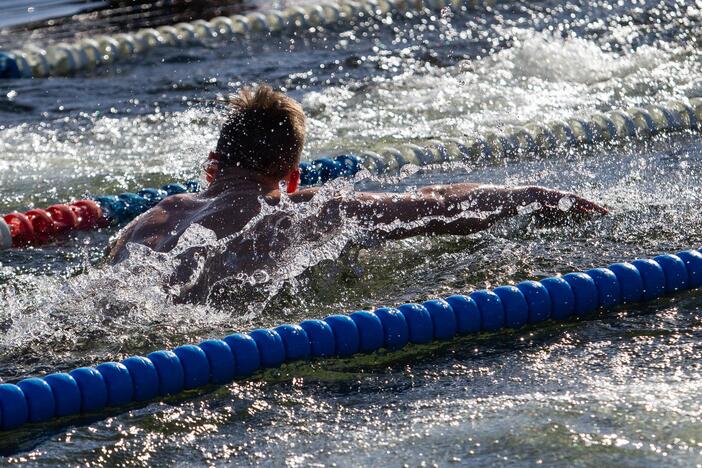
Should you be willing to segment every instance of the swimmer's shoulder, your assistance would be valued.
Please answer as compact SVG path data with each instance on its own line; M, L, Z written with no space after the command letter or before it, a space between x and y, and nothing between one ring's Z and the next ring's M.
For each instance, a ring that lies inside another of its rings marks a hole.
M158 229L165 224L172 223L174 219L184 220L190 212L197 210L203 202L195 198L194 194L178 194L167 197L154 207L143 214L133 222L134 226L137 230L148 230Z
M194 194L188 193L183 193L170 196L162 200L156 207L167 210L178 209L186 209L198 206L204 202Z

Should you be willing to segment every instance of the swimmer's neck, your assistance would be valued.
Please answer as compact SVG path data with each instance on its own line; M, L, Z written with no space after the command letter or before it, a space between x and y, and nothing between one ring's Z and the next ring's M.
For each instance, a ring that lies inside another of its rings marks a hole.
M259 173L241 168L229 167L220 170L210 185L201 195L204 197L214 197L226 192L255 192L268 193L279 188L278 181L274 180Z

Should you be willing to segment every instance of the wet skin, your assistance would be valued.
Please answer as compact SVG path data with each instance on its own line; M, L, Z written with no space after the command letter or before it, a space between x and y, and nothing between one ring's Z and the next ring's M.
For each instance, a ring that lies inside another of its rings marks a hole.
M607 213L606 209L575 194L533 186L511 188L470 183L427 186L406 193L354 192L347 196L333 196L323 200L314 225L321 231L340 224L342 218L350 218L378 239L399 239L421 235L467 235L486 229L499 220L516 215L526 207L543 224L553 224L569 217L578 218ZM175 247L182 234L193 224L198 224L214 232L218 239L234 238L261 211L261 200L272 206L281 202L280 181L268 179L252 172L233 168L222 170L206 190L198 194L182 194L169 197L135 220L125 228L111 250L110 259L115 264L128 257L127 243L141 244L157 252L169 252ZM270 261L271 255L288 246L280 235L291 222L283 211L262 218L255 223L255 236L228 243L221 257L227 256L237 260L209 259L199 280L188 288L189 296L205 294L212 284L222 278L243 272L249 274ZM197 257L203 253L203 247L189 249L178 255L181 267L173 279L175 283L187 282L193 274ZM287 195L293 204L310 203L320 188L307 188Z

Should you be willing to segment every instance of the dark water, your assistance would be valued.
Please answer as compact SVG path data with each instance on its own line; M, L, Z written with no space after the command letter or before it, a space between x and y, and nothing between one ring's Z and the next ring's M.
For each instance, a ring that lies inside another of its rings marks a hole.
M59 0L5 0L0 6L0 28L17 28L26 24L38 22L75 14L88 10L105 7L109 4L101 1Z
M365 148L467 135L489 128L702 95L699 44L700 5L690 2L515 3L453 15L386 20L305 33L293 38L272 37L247 44L161 51L92 76L3 83L0 107L0 211L46 205L85 193L112 193L194 176L215 139L223 108L215 101L245 83L267 81L301 100L310 118L307 158L344 148ZM402 352L284 367L248 381L70 426L50 426L0 436L8 462L43 464L126 464L401 465L438 464L693 465L702 460L699 294L687 292L674 298L600 314L586 320L461 339ZM702 245L699 189L702 143L698 134L676 134L614 146L586 148L505 164L424 171L401 179L357 182L356 188L401 190L426 183L472 181L512 185L539 184L578 192L610 207L610 217L542 230L521 217L474 236L419 238L365 248L345 247L342 254L308 249L313 266L297 277L271 277L282 282L263 302L234 301L224 307L172 305L160 286L164 259L144 254L138 269L113 269L99 264L111 231L87 234L42 248L0 253L0 375L6 380L113 359L260 326L453 294Z
M72 41L77 35L83 37L104 34L114 34L127 31L135 31L141 28L169 25L201 19L208 20L217 16L229 16L254 7L239 0L131 0L120 1L84 0L4 0L0 5L0 49L9 50L29 44L35 44L40 46L63 41ZM259 5L263 2L252 2Z

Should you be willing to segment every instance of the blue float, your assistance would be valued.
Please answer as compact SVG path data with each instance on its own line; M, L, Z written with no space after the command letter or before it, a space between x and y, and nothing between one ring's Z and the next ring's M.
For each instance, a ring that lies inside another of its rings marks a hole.
M374 312L378 317L383 325L384 333L384 347L390 350L399 349L406 345L409 341L409 331L407 323L403 314L398 309L385 307L374 310Z
M549 319L552 313L551 299L548 291L544 285L539 282L530 280L526 280L518 284L517 287L523 295L527 303L529 314L528 322L531 324L539 323Z
M384 332L382 323L376 314L366 311L356 311L349 315L355 324L358 331L359 339L359 351L365 353L373 352L383 347L384 343Z
M486 331L495 331L503 327L505 323L504 309L500 297L493 292L486 290L479 290L470 294L470 296L477 306L480 312L481 318L481 330Z
M37 378L29 378L21 381L17 384L26 398L28 410L28 418L29 422L39 422L49 420L55 416L55 405L53 393L51 387L45 380Z
M300 172L300 184L304 186L317 184L319 181L319 173L310 163L306 162L301 162L299 166Z
M622 303L622 297L618 280L616 275L610 269L604 268L597 268L586 271L586 273L595 283L598 294L598 302L601 307L608 308L616 306Z
M118 406L132 402L134 399L134 385L128 368L123 363L107 362L94 367L101 375L105 384L107 392L107 406Z
M345 177L350 177L356 174L361 168L359 158L355 155L349 154L347 155L342 155L335 157L336 161L340 163L341 167L340 176Z
M681 258L675 255L667 254L656 256L653 260L659 264L663 270L665 278L665 294L671 294L678 291L684 290L688 288L688 272L685 263Z
M183 371L183 381L184 389L187 390L207 385L209 382L210 373L209 362L205 353L200 347L193 345L185 345L175 348L173 351L180 361Z
M0 79L15 79L22 78L22 74L20 70L16 60L11 54L0 51Z
M133 387L133 397L135 401L143 401L155 398L159 393L159 378L157 370L152 361L147 358L139 356L134 356L123 360L122 363L128 370L132 379Z
M235 376L240 378L250 376L261 367L261 359L257 344L251 336L244 334L237 333L225 337L224 340L229 346L235 358L236 367Z
M312 161L312 165L319 173L319 180L324 183L328 181L339 177L344 169L339 161L323 158Z
M471 297L463 295L453 295L445 299L451 306L456 316L457 328L457 332L460 334L476 333L480 331L481 321L480 312L476 303Z
M417 304L404 304L397 308L403 315L407 323L409 335L409 341L416 344L430 343L433 339L434 327L431 315L425 306Z
M255 342L259 352L261 367L268 368L278 367L285 362L285 349L282 339L278 333L270 329L256 329L249 333L251 337Z
M177 393L183 390L184 386L184 375L183 368L177 355L171 351L164 350L150 353L147 357L153 364L157 371L159 382L159 394L163 396Z
M572 316L575 312L575 297L569 283L562 278L558 277L551 277L540 281L548 292L551 302L551 317L555 320L563 320Z
M84 367L73 370L69 373L77 383L80 390L81 398L81 412L86 413L102 410L107 404L108 398L106 385L102 375L94 368Z
M143 188L136 193L142 197L148 202L150 206L154 206L164 199L169 195L165 190L152 188Z
M198 346L204 351L207 358L210 372L210 381L215 384L221 384L226 383L234 379L236 366L234 355L230 347L225 341L221 340L212 339L201 342Z
M311 353L310 341L305 331L301 326L297 325L284 324L274 329L280 336L283 341L285 352L286 360L291 361L309 358Z
M28 421L29 415L29 411L26 398L19 386L12 384L0 384L0 416L2 420L0 427L4 430L14 429L23 425Z
M168 183L160 188L165 191L169 196L178 194L187 193L188 191L187 187L182 184L178 183Z
M599 306L599 293L593 278L584 273L578 272L564 275L563 278L569 285L572 290L575 302L574 313L576 316L581 317L594 312Z
M686 267L688 274L688 288L697 288L702 286L702 255L699 251L692 250L680 252L676 255L682 260Z
M147 199L135 193L125 192L117 196L120 200L124 202L124 214L127 218L132 219L147 211L152 205Z
M665 292L665 275L661 266L653 260L649 259L638 259L631 262L639 272L643 281L643 293L642 298L647 301L661 297Z
M189 193L196 193L200 191L201 190L201 186L199 181L197 180L187 180L185 184L186 188Z
M59 417L77 414L81 412L81 394L77 383L71 375L64 373L53 373L42 378L47 382L51 388L54 397L55 409L55 416Z
M334 355L336 346L333 331L327 322L321 320L313 319L311 320L306 320L300 323L301 328L305 330L310 342L311 351L311 355L315 357L329 357Z
M522 293L521 290L514 286L501 286L493 289L493 292L499 297L503 307L506 327L515 329L527 324L529 319L529 307L525 297Z
M126 216L126 204L116 196L99 196L94 198L94 201L99 204L103 212L103 217L109 220L121 223L129 220Z
M334 335L335 345L335 355L342 357L348 357L358 352L359 348L359 335L357 327L354 321L347 315L336 314L328 316L324 320L332 329Z
M424 302L423 305L428 310L432 320L433 326L433 332L434 338L441 340L446 340L455 336L457 332L457 322L455 314L450 304L442 299L436 299L434 300L429 300Z
M609 266L608 269L614 273L617 278L620 288L622 302L626 303L637 302L643 300L644 288L643 280L639 271L635 266L627 262L621 262Z

